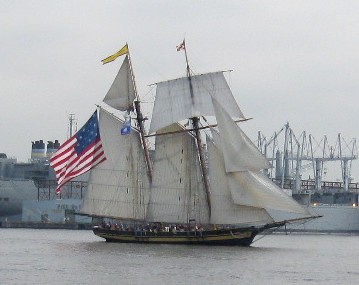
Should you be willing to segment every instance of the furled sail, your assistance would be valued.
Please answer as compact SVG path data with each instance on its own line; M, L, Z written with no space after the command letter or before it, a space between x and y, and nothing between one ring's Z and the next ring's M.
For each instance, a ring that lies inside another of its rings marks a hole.
M239 108L227 83L222 72L211 73L193 76L190 78L192 89L191 91L188 77L157 83L156 97L151 124L149 133L152 133L176 122L189 118L203 116L215 116L211 98L213 97L223 102L225 108L232 117L245 118Z
M101 109L99 115L99 125L103 146L107 159L106 161L92 170L89 178L87 194L83 202L82 212L90 215L128 219L142 220L145 218L149 195L149 182L143 152L138 132L134 131L127 135L120 135L120 130L124 124L107 112Z
M225 171L223 157L219 150L210 138L207 138L209 172L211 195L211 203L212 207L211 214L211 224L237 224L260 225L272 222L274 221L269 214L263 208L244 206L234 202L227 180L228 180L227 174Z
M125 111L131 109L133 102L135 98L135 94L130 67L129 60L128 56L126 56L118 73L114 81L105 97L103 101L110 106L118 110Z
M191 220L200 223L208 223L208 206L206 202L205 193L203 189L203 184L199 166L199 160L196 150L194 138L187 132L159 136L156 137L156 149L153 164L153 176L150 199L148 210L147 220L157 222L182 223L187 223ZM162 130L164 132L172 132L184 130L176 123Z

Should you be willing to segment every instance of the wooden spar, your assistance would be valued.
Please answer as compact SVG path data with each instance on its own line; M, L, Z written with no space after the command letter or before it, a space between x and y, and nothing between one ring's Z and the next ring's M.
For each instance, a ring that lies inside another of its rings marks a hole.
M150 135L145 135L145 137L150 137L157 136L168 135L178 133L188 132L196 130L194 129L196 128L193 128L189 129L185 129L178 131L162 133L157 133ZM202 127L199 127L198 130L200 130L210 128L216 127L219 124L213 124L211 125L206 126ZM237 123L239 122L242 122L247 121L253 119L251 118L247 118L245 119L241 119L233 121Z
M309 220L324 217L321 215L318 215L314 216L300 218L297 218L285 220L284 222L289 223L293 223L301 221Z
M201 138L199 130L199 119L198 117L195 117L191 118L193 125L196 139L199 158L199 160L201 168L203 181L204 185L209 212L209 217L211 217L211 201L210 197L209 184L206 170L205 165L205 161ZM186 48L185 40L183 40L183 48L185 52L186 63L187 67L187 76L189 84L191 99L192 97L192 102L194 99L194 95L190 70L188 60Z
M199 130L199 118L197 117L193 117L195 118L191 118L194 128L198 151L200 163L203 177L204 187L206 192L207 202L209 209L209 217L211 217L211 201L210 196L208 179L206 170L205 166L205 162L202 144L202 142Z
M141 111L139 98L135 81L135 78L132 65L129 49L128 50L128 56L131 75L134 88L135 96L136 98L134 102L135 106L136 113L140 134L141 140L145 155L145 157L150 183L152 182L152 164L150 158L148 147L146 141L144 127L143 123L144 119Z
M151 183L152 181L152 164L150 158L149 151L147 145L146 139L144 131L143 121L144 121L142 113L140 107L140 101L136 100L137 101L134 101L137 117L137 120L139 124L140 133L141 135L141 139L145 154L145 158L148 170L148 173L149 177Z

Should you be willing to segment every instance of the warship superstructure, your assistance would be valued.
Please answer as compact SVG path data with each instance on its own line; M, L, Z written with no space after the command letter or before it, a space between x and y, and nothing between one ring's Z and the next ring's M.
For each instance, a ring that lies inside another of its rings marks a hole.
M39 191L38 190L39 183L55 179L54 173L48 162L49 159L54 152L59 147L60 143L56 140L47 142L47 146L43 140L32 142L32 148L31 159L27 162L18 162L16 158L9 157L4 153L0 153L0 218L15 219L21 219L23 201L38 200Z

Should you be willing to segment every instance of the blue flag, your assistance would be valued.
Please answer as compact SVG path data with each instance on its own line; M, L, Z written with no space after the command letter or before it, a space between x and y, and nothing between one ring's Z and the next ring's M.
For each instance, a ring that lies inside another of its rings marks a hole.
M125 117L125 121L122 128L121 129L121 135L126 135L131 133L131 117L129 116L127 117Z

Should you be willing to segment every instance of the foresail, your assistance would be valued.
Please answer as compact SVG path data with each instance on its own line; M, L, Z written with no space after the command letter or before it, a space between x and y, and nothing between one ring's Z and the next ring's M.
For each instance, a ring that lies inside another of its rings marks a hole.
M138 133L134 131L127 135L120 135L120 130L124 124L101 108L99 126L104 149L107 159L106 161L92 170L89 178L87 195L84 199L81 212L91 215L98 216L116 217L126 219L134 219L143 220L145 217L149 194L149 182L146 170L146 165L143 157L143 153Z
M273 222L273 220L263 208L259 207L244 206L234 202L227 180L228 175L225 171L223 157L217 147L213 143L211 139L207 138L209 171L211 195L211 202L212 206L211 215L211 223L216 224L238 224L261 225Z
M130 67L129 60L128 56L126 56L118 73L114 81L105 97L103 101L110 106L118 110L125 111L131 109L133 102L135 98L135 94Z
M213 105L215 110L218 127L220 134L220 143L224 158L226 172L231 172L251 170L256 171L271 168L271 165L265 157L232 119L220 102L214 98L213 99Z
M203 116L215 116L211 98L216 98L221 101L229 114L234 117L241 118L245 118L239 108L227 83L222 72L217 72L200 75L192 76L191 81L193 89L191 93L189 81L188 77L157 83L156 97L150 129L150 134L172 124L188 118ZM193 93L193 99L191 95Z
M201 223L208 223L208 208L204 194L203 185L194 139L191 135L186 132L161 136L156 136L156 149L153 164L153 176L150 199L147 218L146 220L154 222L187 223L191 220ZM173 124L162 131L167 132L173 132L183 130L178 124Z

